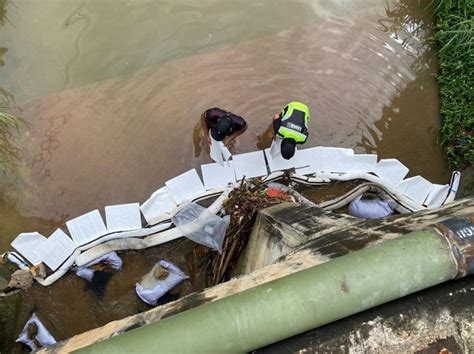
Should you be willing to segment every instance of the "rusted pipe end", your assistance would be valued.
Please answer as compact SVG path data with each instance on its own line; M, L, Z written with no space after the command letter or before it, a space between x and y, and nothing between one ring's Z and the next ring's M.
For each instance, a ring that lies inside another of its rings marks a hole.
M447 238L452 248L453 254L458 264L458 272L457 279L465 276L474 274L474 227L473 225L474 219L473 215L468 217L448 219L436 225L436 227L441 233L441 234Z

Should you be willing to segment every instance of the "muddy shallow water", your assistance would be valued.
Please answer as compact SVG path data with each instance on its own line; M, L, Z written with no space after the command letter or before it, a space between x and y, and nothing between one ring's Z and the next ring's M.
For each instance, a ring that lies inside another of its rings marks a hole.
M448 183L449 175L446 160L436 140L439 125L438 92L433 75L436 71L435 53L427 46L432 21L424 9L429 1L404 1L397 3L382 1L224 1L110 1L4 1L0 2L6 13L0 32L3 65L0 69L1 106L27 121L16 140L21 153L12 174L0 177L0 250L7 250L12 239L20 232L37 230L47 236L65 221L90 210L113 204L143 201L169 178L211 160L203 150L196 130L199 114L208 107L220 106L247 118L249 128L232 150L237 153L250 151L270 145L263 137L272 115L290 100L300 100L308 104L313 114L307 146L336 146L353 148L358 152L378 153L381 158L396 157L409 167L412 175L419 174L433 182ZM83 281L69 276L47 290L36 285L28 296L38 309L52 318L51 322L62 338L144 309L133 295L133 284L163 253L152 251L149 263L141 263L141 254L126 255L124 272L112 279L110 293L99 303L83 290ZM181 248L168 247L166 257L178 257ZM90 313L75 324L74 313ZM129 290L126 297L120 296L120 285ZM72 293L76 302L72 308L68 304Z

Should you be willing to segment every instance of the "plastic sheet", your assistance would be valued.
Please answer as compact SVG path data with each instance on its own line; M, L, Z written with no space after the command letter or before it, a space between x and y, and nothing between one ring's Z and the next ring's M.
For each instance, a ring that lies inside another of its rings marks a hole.
M145 303L154 306L160 298L179 283L188 278L188 276L172 263L165 260L162 260L155 265L150 272L145 275L141 280L140 283L136 283L136 293ZM161 267L168 272L167 276L163 279L157 274Z
M227 228L230 222L230 217L226 216L222 218L215 215L203 207L202 207L195 203L190 203L176 214L172 219L173 222L182 233L186 237L197 243L201 244L216 250L220 253L222 252L222 245Z
M394 210L393 205L391 201L382 200L377 198L371 199L362 199L362 195L360 195L352 201L349 205L349 211L350 215L361 218L368 219L374 219L383 218L392 215Z
M25 344L30 347L31 351L35 351L43 347L46 347L57 343L54 338L39 319L34 312L30 319L28 320L19 336L16 340L16 342L20 342ZM41 347L37 346L38 342L41 346Z

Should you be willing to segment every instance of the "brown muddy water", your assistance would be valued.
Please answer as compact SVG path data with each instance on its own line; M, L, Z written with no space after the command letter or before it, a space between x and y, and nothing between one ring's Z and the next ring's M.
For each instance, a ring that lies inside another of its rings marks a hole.
M246 117L250 127L234 147L235 154L269 146L265 136L271 116L290 100L306 101L313 113L307 147L321 145L353 148L360 153L377 153L382 158L397 158L409 167L412 175L419 174L433 182L448 183L449 175L446 159L436 141L439 126L438 91L433 75L436 71L435 52L428 47L433 20L426 10L429 1L386 1L250 0L228 1L70 0L64 1L0 0L0 108L23 118L27 122L14 138L20 154L11 173L0 176L0 250L9 250L9 244L19 232L38 231L47 236L66 220L109 204L142 202L168 179L211 160L202 148L197 124L201 112L211 106L219 106ZM48 322L57 338L62 339L108 322L147 309L134 294L134 282L162 257L175 261L188 272L197 271L199 260L182 256L192 254L194 247L190 242L181 241L155 250L124 254L124 271L113 276L105 297L99 298L84 289L84 281L70 274L48 289L36 285L26 295L27 300ZM184 292L201 289L203 285L196 279L183 285ZM24 325L25 315L16 324L17 332Z

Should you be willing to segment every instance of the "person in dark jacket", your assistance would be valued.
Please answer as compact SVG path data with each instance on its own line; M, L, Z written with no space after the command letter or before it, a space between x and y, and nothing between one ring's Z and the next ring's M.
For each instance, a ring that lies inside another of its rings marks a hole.
M201 126L207 143L210 144L209 133L210 129L212 138L217 141L222 141L226 146L247 129L247 124L244 118L216 107L206 110L201 116Z

